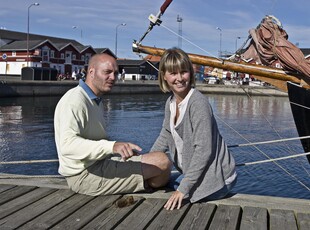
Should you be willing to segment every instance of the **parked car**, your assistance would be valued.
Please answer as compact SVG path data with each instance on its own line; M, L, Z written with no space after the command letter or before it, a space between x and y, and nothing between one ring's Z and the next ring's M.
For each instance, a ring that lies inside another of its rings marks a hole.
M204 78L204 82L208 84L219 84L220 81L218 77L210 76L208 76Z

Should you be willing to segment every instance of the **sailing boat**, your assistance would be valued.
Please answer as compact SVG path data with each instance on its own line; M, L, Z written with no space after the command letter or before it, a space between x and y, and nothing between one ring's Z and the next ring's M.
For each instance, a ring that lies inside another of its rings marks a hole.
M223 59L188 53L192 63L241 73L251 74L255 78L268 83L283 91L288 92L291 109L303 149L307 154L310 150L310 139L305 137L310 136L310 63L304 57L300 49L287 40L288 37L279 20L276 17L268 15L263 19L256 29L250 30L249 40L249 44L247 48L228 59ZM138 42L134 41L133 46L133 52L160 56L164 53L165 49L146 46L141 45L142 41L155 25L160 25L161 21L160 18L173 0L166 0L156 16L150 15L150 25L148 29ZM270 64L276 59L279 61L283 69L270 67ZM243 61L247 59L255 60L255 64ZM310 164L310 155L307 155L308 160Z

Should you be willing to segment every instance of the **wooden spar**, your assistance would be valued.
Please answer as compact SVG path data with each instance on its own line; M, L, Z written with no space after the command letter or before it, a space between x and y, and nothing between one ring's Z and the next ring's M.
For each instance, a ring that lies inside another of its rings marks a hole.
M286 83L288 81L293 82L298 84L302 83L300 79L292 75L286 74L283 70L275 68L259 65L252 64L241 62L239 63L220 59L211 57L188 53L189 57L194 64L199 64L204 66L208 66L232 71L236 72L247 73L253 75L259 79L262 77L262 80L271 84L287 92ZM153 47L143 46L141 44L133 43L133 52L143 53L158 56L162 56L165 50L166 49L157 48Z

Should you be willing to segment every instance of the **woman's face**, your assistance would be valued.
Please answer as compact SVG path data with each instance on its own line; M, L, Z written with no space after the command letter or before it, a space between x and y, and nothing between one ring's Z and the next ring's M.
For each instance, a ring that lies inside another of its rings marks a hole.
M172 72L166 71L164 75L164 79L167 83L169 87L174 94L182 97L186 95L190 89L191 88L190 81L190 73L188 70L184 70L180 72Z

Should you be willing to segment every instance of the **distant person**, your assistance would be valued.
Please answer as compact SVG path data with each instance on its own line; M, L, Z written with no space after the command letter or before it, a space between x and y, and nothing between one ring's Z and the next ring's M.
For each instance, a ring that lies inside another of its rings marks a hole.
M73 71L72 72L71 78L74 80L77 80L77 74L75 70Z
M77 80L83 79L81 80L85 81L86 73L85 69L84 68L80 68L82 69L79 69L77 75L76 76Z
M85 68L82 68L80 72L80 77L84 82L86 78L86 72Z
M85 82L80 80L79 85L69 91L61 98L56 107L54 118L55 139L59 160L59 173L66 178L69 188L75 192L94 196L99 195L127 193L139 192L151 188L156 188L164 186L168 181L170 174L170 168L171 164L166 154L160 152L156 152L144 154L137 154L142 150L138 145L127 142L120 142L108 139L105 124L104 106L100 96L111 91L118 74L118 67L115 58L106 54L95 54L90 60L87 74Z
M237 177L234 158L230 153L220 133L210 105L206 96L200 93L197 89L193 88L195 81L193 66L187 54L179 48L173 48L165 51L161 58L159 69L159 86L164 93L172 91L172 95L166 101L164 121L160 134L150 151L169 152L174 165L179 173L174 174L170 179L170 186L176 190L169 198L164 207L168 210L180 209L183 199L187 198L192 202L196 202L202 200L210 200L219 199L225 197L235 184Z
M121 79L124 83L125 79L125 75L126 73L124 67L122 70L121 77Z
M60 81L62 78L62 74L58 72L57 77L57 81Z

